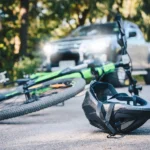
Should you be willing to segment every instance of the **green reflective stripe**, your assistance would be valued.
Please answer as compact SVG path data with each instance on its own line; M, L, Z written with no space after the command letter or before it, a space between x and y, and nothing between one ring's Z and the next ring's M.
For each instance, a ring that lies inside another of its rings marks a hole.
M30 75L30 77L31 79L42 76L49 74L49 72L40 72L42 73L37 73Z
M113 63L109 63L109 64L103 66L104 73L107 73L114 72L115 68L115 65Z
M54 71L56 72L47 73L46 75L42 76L35 80L35 83L37 83L41 81L49 79L54 77L58 75L60 75L58 74L62 71Z
M85 69L81 71L85 79L88 79L93 77L92 72L91 74L91 69Z
M57 79L72 78L81 78L82 77L80 73L73 73L66 75L56 78Z
M14 91L14 92L6 94L5 96L7 97L12 96L19 93L17 92L19 91Z

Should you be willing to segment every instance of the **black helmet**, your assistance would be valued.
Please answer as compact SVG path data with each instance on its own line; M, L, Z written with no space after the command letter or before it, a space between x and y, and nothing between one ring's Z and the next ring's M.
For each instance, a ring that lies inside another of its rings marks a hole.
M101 129L106 132L107 132L111 135L114 135L118 133L127 133L134 130L138 128L146 122L150 117L150 103L147 101L137 96L129 96L125 93L118 93L112 85L108 83L100 82L96 82L92 83L91 83L90 87L86 94L82 107L88 120L89 120L90 124Z

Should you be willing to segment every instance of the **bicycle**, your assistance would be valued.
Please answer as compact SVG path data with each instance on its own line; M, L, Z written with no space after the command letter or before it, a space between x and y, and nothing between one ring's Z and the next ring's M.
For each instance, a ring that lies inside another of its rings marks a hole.
M60 71L49 73L44 73L41 75L37 77L37 76L31 79L25 79L17 80L22 83L24 84L22 85L21 85L10 91L0 94L0 120L8 119L11 118L23 115L37 111L57 104L63 102L68 99L76 95L84 89L85 85L85 80L92 80L94 76L97 76L102 75L103 71L107 73L113 72L115 68L113 63L108 64L101 67L93 67L94 72L90 71L92 70L90 66L92 64L83 64L75 67L71 69L66 69L62 71ZM23 99L23 95L20 99L21 94L25 95Z
M94 65L90 63L88 64L84 64L71 68L67 68L62 71L58 71L50 73L38 73L31 76L30 79L21 79L16 81L20 84L18 85L23 84L23 87L22 85L11 91L4 93L0 95L0 101L1 101L0 105L6 102L7 104L8 99L11 100L13 104L15 104L13 100L12 99L14 97L24 94L26 98L22 104L22 106L18 105L16 106L18 107L12 107L12 105L8 105L9 109L7 107L7 109L3 107L0 108L0 120L6 119L19 116L26 114L55 105L64 101L74 96L78 93L84 89L85 83L83 79L87 80L85 81L91 80L94 78L98 80L99 80L103 77L104 73L105 75L115 71L116 68L114 63L110 63L102 66L94 66ZM41 100L44 98L43 93L49 91L49 90L53 91L51 94L44 94L50 99L46 101L46 105L44 100ZM58 92L58 88L65 90L61 92L66 94L66 96L62 98L61 97L62 95L60 91ZM54 85L58 85L57 88L52 88L55 87ZM71 78L78 78L76 79L69 79ZM68 88L73 89L69 91ZM79 78L84 78L82 79L77 79ZM50 86L48 90L47 87ZM55 79L59 79L58 81ZM56 93L55 91L56 89L57 91ZM54 98L54 96L56 97L58 98ZM17 101L15 98L14 100ZM70 84L67 83L69 82ZM60 94L61 96L58 95Z

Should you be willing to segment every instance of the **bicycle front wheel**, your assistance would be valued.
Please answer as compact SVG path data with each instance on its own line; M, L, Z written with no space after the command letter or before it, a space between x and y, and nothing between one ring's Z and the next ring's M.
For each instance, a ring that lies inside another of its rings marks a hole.
M85 85L85 80L81 78L78 78L74 79L64 79L54 80L35 85L29 88L30 99L27 99L24 95L11 98L0 102L0 120L2 120L12 118L23 115L38 111L45 108L55 105L71 98L72 97L73 97L84 89Z

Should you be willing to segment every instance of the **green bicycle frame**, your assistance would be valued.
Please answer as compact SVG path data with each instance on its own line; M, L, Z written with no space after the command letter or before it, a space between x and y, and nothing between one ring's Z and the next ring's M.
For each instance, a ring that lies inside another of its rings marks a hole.
M48 72L42 73L37 73L30 76L30 78L34 80L34 84L32 81L31 85L43 82L49 80L53 79L68 78L79 78L83 77L86 80L90 80L88 79L92 80L93 76L92 72L91 74L91 69L89 68L85 68L87 69L83 69L80 71L76 71L74 72L70 71L66 73L63 73L63 71L58 71L47 73ZM101 76L103 73L106 74L110 73L115 71L115 65L113 63L109 63L109 64L104 65L100 67L96 67L95 70L98 71L99 76Z
M82 69L81 71L77 70L79 71L72 71L72 70L68 72L63 73L63 71L58 71L52 72L46 73L48 72L37 73L30 76L31 80L28 82L27 83L28 87L30 87L36 84L37 84L48 81L49 80L55 79L72 78L83 78L87 81L91 81L93 79L93 75L90 68L85 68L87 69ZM102 76L103 74L107 74L115 71L115 65L113 63L109 63L109 64L104 65L100 67L95 67L95 69L98 73L99 76ZM20 86L18 87L14 90L6 93L7 94L0 94L0 101L6 99L13 97L17 95L23 94L23 90L20 90Z

